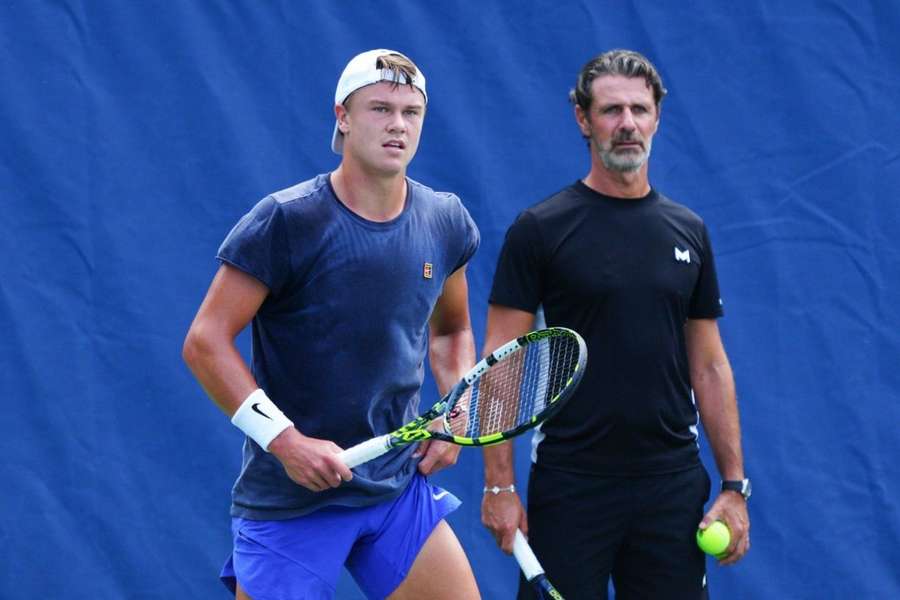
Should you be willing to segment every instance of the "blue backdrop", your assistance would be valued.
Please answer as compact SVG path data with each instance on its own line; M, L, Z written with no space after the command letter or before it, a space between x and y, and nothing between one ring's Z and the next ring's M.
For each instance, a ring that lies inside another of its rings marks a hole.
M752 551L737 568L710 567L711 590L718 598L900 598L900 468L900 249L900 205L900 118L900 4L889 0L701 1L368 2L0 1L0 303L1 481L8 491L0 497L0 598L225 598L216 573L229 548L228 492L239 465L240 435L205 397L179 358L183 337L215 270L214 251L235 221L263 195L337 166L329 147L334 84L346 61L359 51L384 46L409 53L427 74L431 101L421 147L409 174L433 187L458 192L481 228L484 243L469 269L474 326L481 345L486 296L503 233L518 211L587 173L588 157L566 96L582 63L604 49L630 46L657 62L669 90L650 168L654 186L700 213L711 227L726 307L721 326L739 387L747 470L754 480ZM473 563L485 599L511 599L517 569L480 526L481 457L470 450L457 467L437 478L465 501L451 520ZM351 580L343 580L339 598L360 598ZM526 444L519 442L519 468L524 478ZM437 395L429 380L424 398Z

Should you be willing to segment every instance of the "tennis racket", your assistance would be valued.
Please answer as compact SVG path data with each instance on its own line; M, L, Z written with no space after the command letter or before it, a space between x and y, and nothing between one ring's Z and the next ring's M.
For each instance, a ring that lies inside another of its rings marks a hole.
M480 361L440 400L418 418L390 433L368 440L342 451L339 456L348 467L352 468L384 454L394 448L429 439L436 439L466 446L479 446L499 443L534 427L556 413L572 394L582 377L587 359L586 345L580 335L568 328L555 327L534 331L508 342ZM442 430L427 429L437 419L441 419Z
M533 587L537 593L537 597L542 600L564 600L562 596L554 587L547 578L544 571L521 531L516 529L513 547L513 553L526 579Z

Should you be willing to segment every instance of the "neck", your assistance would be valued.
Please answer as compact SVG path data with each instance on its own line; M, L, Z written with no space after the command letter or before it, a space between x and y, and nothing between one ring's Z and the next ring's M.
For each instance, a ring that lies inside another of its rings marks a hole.
M607 168L597 159L594 163L588 175L582 180L585 185L604 195L621 198L641 198L647 195L651 189L648 176L648 166L646 162L637 171L629 172L613 171Z
M381 222L390 221L401 214L405 205L407 190L405 173L398 173L387 176L370 173L355 167L350 161L344 160L341 164L331 175L331 182L339 201L356 214L370 221Z

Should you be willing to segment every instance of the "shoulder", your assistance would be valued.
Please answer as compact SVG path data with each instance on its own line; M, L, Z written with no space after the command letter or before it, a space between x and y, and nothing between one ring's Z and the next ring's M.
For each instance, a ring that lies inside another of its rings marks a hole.
M264 200L278 207L287 208L297 208L321 198L330 192L328 174L321 174L312 178L271 194Z
M567 185L566 187L548 196L524 210L521 215L539 222L551 220L558 216L566 214L571 210L586 204L586 200L574 185Z
M658 196L658 204L660 212L671 218L680 222L687 226L700 227L704 227L703 219L695 212L686 206L680 203L675 201L661 193L657 192Z
M406 178L410 188L410 193L414 198L426 201L428 206L440 209L451 210L464 209L460 199L455 193L441 191L437 191L428 186L410 178Z
M449 192L437 191L430 187L408 178L408 182L413 209L419 217L429 222L451 224L468 228L476 228L473 219L457 194Z
M549 228L553 229L559 224L569 221L573 213L588 204L585 198L574 185L570 185L548 196L520 212L510 228L535 228L540 229Z

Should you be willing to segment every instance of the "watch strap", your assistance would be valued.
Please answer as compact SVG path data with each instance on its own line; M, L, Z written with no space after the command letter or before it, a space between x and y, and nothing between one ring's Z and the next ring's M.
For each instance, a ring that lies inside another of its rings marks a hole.
M746 478L742 480L723 480L721 484L721 491L733 491L739 493L745 500L749 498L751 491L750 480Z

